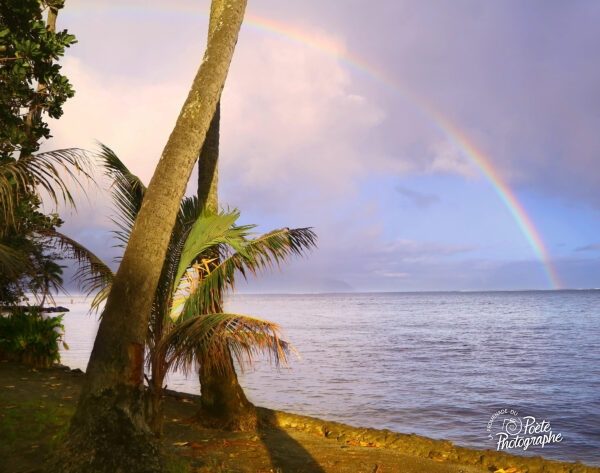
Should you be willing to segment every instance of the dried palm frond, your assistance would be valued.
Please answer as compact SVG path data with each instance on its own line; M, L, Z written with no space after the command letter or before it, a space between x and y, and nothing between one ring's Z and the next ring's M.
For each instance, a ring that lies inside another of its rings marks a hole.
M29 267L29 262L26 255L21 252L1 243L0 244L0 273L8 277L12 277L25 271Z
M271 322L240 314L224 313L215 313L196 316L174 325L161 343L161 349L165 350L167 363L170 367L188 372L199 359L210 360L211 365L221 371L230 369L229 352L234 356L240 367L251 364L259 354L266 354L271 362L278 366L287 366L289 355L295 351L291 345L280 338L278 325Z

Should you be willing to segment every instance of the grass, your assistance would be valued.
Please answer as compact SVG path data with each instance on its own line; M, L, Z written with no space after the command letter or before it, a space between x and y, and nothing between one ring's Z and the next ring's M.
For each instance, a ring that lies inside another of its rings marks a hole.
M600 468L507 456L495 456L495 452L479 452L466 449L459 450L464 457L451 459L432 456L429 447L423 452L416 452L424 445L432 444L438 449L449 443L429 440L418 436L404 436L402 448L388 448L372 442L357 442L343 438L357 434L366 435L367 429L355 429L341 424L327 423L328 429L323 429L324 421L269 411L272 415L291 419L284 425L280 423L261 426L258 432L234 433L200 428L192 419L197 409L194 396L167 397L165 408L166 417L163 445L171 457L168 473L374 473L386 473L400 471L407 473L468 473L506 471L513 473L553 472L600 473ZM75 408L82 376L67 369L32 370L22 365L0 362L0 472L27 473L39 472L46 458L59 446L67 431L69 420ZM493 458L493 463L483 463L471 459L483 456ZM331 429L343 429L345 435L331 435ZM373 431L370 435L381 436L385 432ZM309 428L299 428L305 422ZM299 427L284 426L290 423Z

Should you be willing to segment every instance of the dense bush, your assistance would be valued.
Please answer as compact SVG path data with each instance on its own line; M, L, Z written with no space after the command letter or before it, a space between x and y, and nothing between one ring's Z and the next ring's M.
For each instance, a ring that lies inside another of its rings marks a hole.
M60 360L59 348L60 344L68 348L63 340L64 327L62 323L62 315L50 317L36 312L27 312L20 310L11 314L0 316L0 356L5 358L24 363L37 368L48 367Z

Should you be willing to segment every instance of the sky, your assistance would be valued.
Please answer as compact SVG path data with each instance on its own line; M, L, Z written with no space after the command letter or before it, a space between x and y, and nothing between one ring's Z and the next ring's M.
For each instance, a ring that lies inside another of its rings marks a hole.
M281 227L313 227L318 236L318 249L240 287L244 292L310 292L553 289L600 287L600 65L595 59L600 37L600 2L593 1L382 0L375 2L364 0L250 0L222 100L220 175L220 200L224 208L240 208L242 223L256 223L258 233ZM112 148L131 169L148 183L204 54L209 1L68 0L57 24L76 35L79 42L67 52L62 64L77 93L64 107L64 116L50 125L54 136L44 148L78 147L94 151L99 141ZM64 209L65 231L109 262L118 252L111 237L109 192L91 188L75 213ZM193 175L187 193L194 193Z

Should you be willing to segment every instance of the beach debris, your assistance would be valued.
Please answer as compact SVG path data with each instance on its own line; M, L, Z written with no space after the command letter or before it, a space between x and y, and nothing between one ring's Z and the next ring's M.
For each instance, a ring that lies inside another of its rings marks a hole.
M444 452L433 450L429 452L429 458L435 461L440 462L445 462L448 458L449 454L446 452Z
M178 447L182 447L189 446L191 443L188 441L180 441L178 442L174 442L173 445Z

